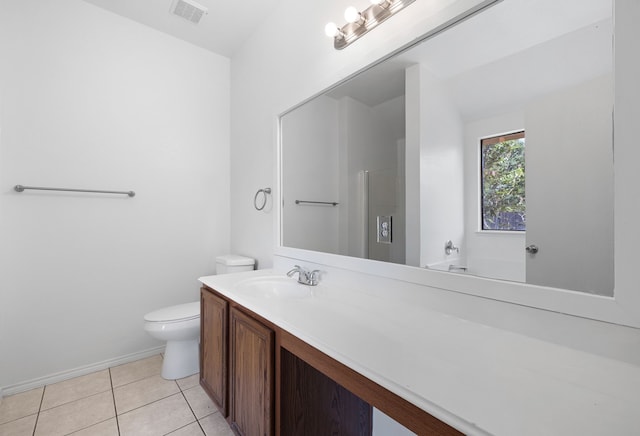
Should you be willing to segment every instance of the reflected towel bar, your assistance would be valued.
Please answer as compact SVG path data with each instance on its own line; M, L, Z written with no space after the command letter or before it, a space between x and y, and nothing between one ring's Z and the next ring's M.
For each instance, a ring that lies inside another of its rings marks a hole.
M122 194L127 195L130 197L135 197L135 191L121 191L99 190L76 189L62 188L36 187L30 186L17 185L13 188L18 192L22 192L25 190L41 190L54 191L77 192L95 193L116 194Z
M335 206L339 204L340 203L334 202L330 202L316 201L296 200L295 199L295 204L317 204L330 205Z

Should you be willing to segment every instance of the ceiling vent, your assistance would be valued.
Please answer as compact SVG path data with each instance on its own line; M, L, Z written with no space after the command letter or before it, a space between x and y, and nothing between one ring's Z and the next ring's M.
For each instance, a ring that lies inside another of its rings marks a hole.
M171 9L171 13L175 15L185 19L195 24L199 23L202 17L208 13L208 8L205 7L193 1L189 0L175 0L172 5Z

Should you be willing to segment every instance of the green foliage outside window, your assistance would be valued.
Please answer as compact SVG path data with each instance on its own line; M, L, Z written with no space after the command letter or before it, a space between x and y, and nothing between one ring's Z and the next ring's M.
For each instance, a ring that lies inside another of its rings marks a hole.
M525 141L523 132L521 138L505 140L486 145L483 140L482 149L482 230L497 230L524 231L526 222L525 203Z

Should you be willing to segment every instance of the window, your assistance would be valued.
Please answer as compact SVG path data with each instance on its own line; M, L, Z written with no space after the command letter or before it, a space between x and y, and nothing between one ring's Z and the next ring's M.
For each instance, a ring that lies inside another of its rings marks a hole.
M525 209L525 131L481 139L481 230L512 231L525 231L526 216Z

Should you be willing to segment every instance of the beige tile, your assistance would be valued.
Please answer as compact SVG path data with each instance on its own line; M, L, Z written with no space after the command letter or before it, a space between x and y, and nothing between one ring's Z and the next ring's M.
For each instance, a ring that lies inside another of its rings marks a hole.
M214 413L204 418L199 420L200 425L204 431L206 436L235 436L229 425L225 419L220 413Z
M181 428L195 421L195 418L184 398L182 394L179 393L174 395L118 416L119 427L121 436L143 436L147 435L152 436L163 435Z
M36 421L37 414L28 416L0 425L0 436L32 436Z
M199 373L198 373L191 376L184 378L176 380L181 390L186 390L196 386L200 386Z
M36 427L35 436L51 436L68 434L91 426L106 420L115 416L115 411L112 392L108 391L78 400L41 412L38 418Z
M114 388L120 386L143 379L144 378L161 374L162 358L159 354L151 357L114 367L110 368L113 386Z
M168 434L167 436L204 436L204 434L198 423L194 421L194 423L188 425Z
M188 403L196 417L199 419L218 411L218 409L200 385L182 392L186 398Z
M39 410L42 398L43 388L38 388L17 394L5 397L0 400L0 424L5 423L37 413Z
M77 432L71 433L71 435L76 436L119 436L118 425L115 417L110 419L81 430Z
M158 375L156 375L114 389L114 394L117 412L118 415L153 402L180 392L179 388L175 381L167 380Z
M49 385L45 387L41 410L45 410L86 397L111 390L111 383L108 369Z

